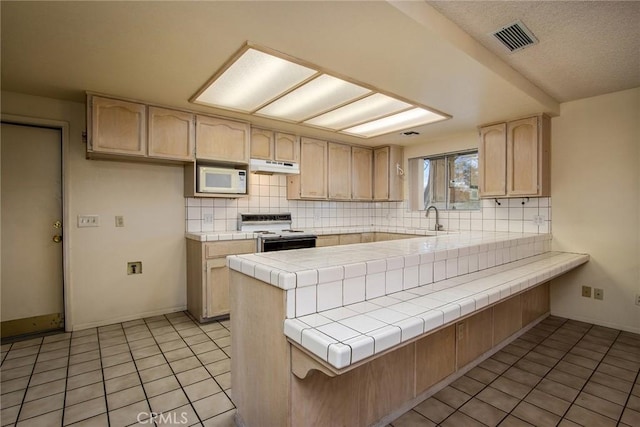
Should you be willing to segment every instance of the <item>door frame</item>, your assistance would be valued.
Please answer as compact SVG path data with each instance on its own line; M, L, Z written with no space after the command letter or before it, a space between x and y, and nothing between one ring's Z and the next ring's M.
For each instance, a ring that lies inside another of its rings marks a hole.
M61 161L62 181L61 185L62 195L63 250L62 254L63 262L63 290L64 330L71 333L73 324L72 319L71 301L70 259L71 241L71 222L69 216L70 172L69 163L70 158L69 151L69 132L70 124L64 121L54 120L32 117L8 114L2 113L1 118L2 123L21 125L43 127L60 130L61 140Z

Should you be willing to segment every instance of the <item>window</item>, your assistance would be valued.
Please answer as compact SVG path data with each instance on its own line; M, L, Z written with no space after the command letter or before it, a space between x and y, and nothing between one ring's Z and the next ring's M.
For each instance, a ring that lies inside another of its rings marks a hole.
M478 151L468 152L450 154L422 159L423 163L422 186L424 203L419 209L425 209L432 205L443 210L473 210L481 208L478 191Z

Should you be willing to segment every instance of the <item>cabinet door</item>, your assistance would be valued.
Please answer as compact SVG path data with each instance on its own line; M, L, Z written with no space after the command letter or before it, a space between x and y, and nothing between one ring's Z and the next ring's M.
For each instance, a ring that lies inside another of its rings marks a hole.
M251 158L270 160L274 160L274 135L272 131L254 128L251 128Z
M196 121L196 159L213 160L248 164L249 159L250 149L250 127L248 123L245 123L205 116L197 116Z
M456 324L457 360L457 368L459 369L466 365L490 349L492 345L492 335L493 331L492 326L492 309L486 309Z
M347 145L334 143L328 143L328 193L330 199L351 200L351 147Z
M371 200L373 195L372 168L373 170L373 150L371 149L358 147L352 147L352 199L357 200Z
M229 314L230 310L229 293L229 271L226 265L226 258L217 258L206 261L206 279L203 306L205 309L204 317L214 317Z
M480 128L479 162L480 196L485 197L506 196L506 124L502 123Z
M194 121L194 115L190 113L149 106L148 109L149 133L148 146L148 153L149 157L190 161L194 160L194 146L195 142Z
M300 183L300 197L314 199L327 199L327 142L309 138L301 138Z
M507 193L511 196L534 196L538 194L539 172L538 117L533 117L507 123Z
M359 233L352 233L348 234L340 234L339 237L339 243L340 245L344 245L360 243L362 242L362 235Z
M275 161L295 162L299 162L300 158L300 146L298 138L295 135L282 133L275 133Z
M383 147L374 150L374 179L373 196L374 200L389 200L389 147Z
M142 104L93 96L91 96L91 137L90 142L91 150L96 152L140 156L146 156L146 132L147 128L146 121L146 106Z

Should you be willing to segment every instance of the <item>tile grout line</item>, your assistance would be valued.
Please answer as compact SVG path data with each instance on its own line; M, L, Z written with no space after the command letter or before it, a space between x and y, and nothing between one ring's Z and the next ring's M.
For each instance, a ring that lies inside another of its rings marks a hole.
M531 393L546 377L548 373L556 367L563 359L561 357L549 370L545 375L541 377L539 381L531 388L507 414L500 422L500 425L507 417L512 416L523 421L528 422L513 414L513 412ZM568 320L566 318L561 324L556 327L553 331L548 333L543 340L539 342L532 348L527 351L524 355L519 357L510 367L514 367L516 363L522 360L530 353L534 351L537 347L541 346L544 341L553 335L553 334L562 329L563 326L567 324ZM487 387L495 381L503 376L503 375L506 370L490 383L487 386ZM564 352L564 355L568 354L572 348L574 348L577 342L570 349ZM518 381L511 380L519 384L523 384ZM539 407L532 403L526 402L534 406ZM539 409L552 413L543 408ZM582 336L586 335L586 331ZM562 416L560 420L562 420Z
M149 399L147 392L144 386L144 383L141 376L132 350L129 344L130 343L127 338L126 329L122 323L120 323L124 335L125 341L129 350L129 354L131 355L132 361L136 370L137 377L140 381L140 386L142 389L147 404L151 410ZM144 325L153 339L153 335L145 320ZM156 426L155 420L151 420L151 425ZM105 399L107 395L106 392L106 380L105 383ZM124 406L125 407L136 403L138 402L134 402ZM131 387L122 390L127 390L136 386ZM163 350L158 347L161 351ZM108 417L108 411L107 414Z
M640 370L639 368L635 378L630 391L627 396L627 398L623 407L623 409L619 417L617 422L617 426L621 425L622 421L622 418L627 408L629 408L628 404L633 394L633 390L636 385L637 384L640 377Z
M42 338L38 346L38 350L36 354L36 359L34 362L33 367L29 376L29 379L25 387L25 392L22 398L21 402L20 407L16 416L15 425L19 422L20 415L24 406L27 393L30 384L32 379L40 352L43 344L44 338ZM13 349L13 343L11 347ZM7 354L8 357L8 351Z
M64 426L64 419L66 412L67 385L69 378L69 371L71 364L71 345L73 336L72 332L69 338L68 350L67 359L67 366L64 385L65 384L62 410L61 425ZM44 343L44 338L43 341Z
M96 327L96 332L98 348L98 353L100 365L100 369L102 377L102 382L104 394L105 409L107 416L107 426L110 427L111 423L109 416L109 407L107 398L106 385L103 362L102 361L102 348L100 344L100 327Z
M572 347L565 351L563 357L559 359L554 365L531 389L509 413L508 415L511 415L519 419L522 419L511 413L524 401L538 385L547 377L548 373L558 366L558 365L571 350L576 347L579 342L584 338L593 327L592 324L582 335L581 337ZM561 329L561 327L568 323L569 320L565 320L562 325L557 328L553 332L546 336L544 340L536 344L527 354L533 351L538 347L541 346L544 341L550 337L556 332ZM562 416L560 416L560 420L557 422L561 422L571 406L574 404L575 400L579 394L571 401L569 406ZM554 413L544 408L541 408L533 403L525 402L540 409L555 415ZM518 361L525 357L522 356ZM585 385L588 381L588 378L585 382Z
M527 355L540 345L541 345L541 341L540 343L536 343L536 345L532 348L527 351L523 356L521 356L515 361L511 364L509 366L506 370L501 373L493 380L473 395L472 394L471 399L467 400L464 404L459 407L461 407L469 401L474 398L484 390L489 387L498 379L503 377L503 375L509 368L514 367L517 362L524 359L526 355ZM506 413L506 415L501 419L499 424L498 425L502 423L507 417L511 415L515 417L516 418L521 419L515 415L512 414L513 410L530 394L533 389L535 389L535 386L531 388L531 389L524 397L520 399L514 396L511 396L520 400L509 412L503 411L502 409L498 408L492 404L487 402L485 402L480 399L482 402L486 403L491 406ZM552 335L559 330L566 324L567 320L565 319L564 321L553 330L553 332L549 332L547 336L545 337L543 341L550 337ZM450 414L443 420L441 421L444 421L450 417L456 412L460 412L458 407L455 411ZM537 386L546 376L546 374L544 375L536 385ZM518 381L514 380L511 380L519 384L522 384ZM480 422L482 422L478 420L470 416L470 417L476 421ZM555 367L562 359L561 359L553 366ZM569 350L565 352L565 356L567 354ZM496 389L500 391L502 390L498 389ZM550 370L554 368L552 366L552 368ZM526 386L526 384L523 384L524 385ZM503 363L505 362L500 362ZM538 405L533 405L536 406Z
M160 350L162 355L179 385L181 390L187 399L197 418L200 423L204 422L203 421L193 405L181 382L180 382L174 369L171 365L169 361L166 357L165 352L160 346L156 339L156 337L152 332L152 337L158 346ZM184 339L180 334L171 321L166 315L163 315L164 318L178 335L180 340L182 340L187 347L191 352L191 349ZM146 319L144 324L147 324ZM200 360L196 357L201 364ZM176 407L171 410L177 409ZM151 406L148 400L150 408ZM153 408L150 409L153 411ZM180 360L182 359L177 359ZM143 387L144 389L144 384ZM146 396L146 391L145 394Z
M488 383L483 386L479 391L472 395L469 395L472 397L459 406L461 407L456 408L455 407L453 412L452 412L445 418L439 423L435 423L439 425L445 421L453 415L454 413L459 412L460 408L470 401L487 388L491 386L491 384L497 380L497 379L501 378L506 370L505 370L495 378L495 379ZM521 360L528 354L532 351L533 351L533 348L526 352L525 355L521 356L517 359L517 361L510 365L509 366L509 367L513 367L516 362ZM557 331L560 327L566 323L565 319L560 325L555 328L553 332L548 335L549 336L553 333ZM495 408L504 412L506 412L490 403L484 401L480 399L483 402ZM510 415L513 410L513 409L507 413L506 414L500 421L500 423ZM434 395L433 397L442 403L446 405L449 405L445 402L443 402ZM482 422L470 416L470 418L471 418L478 422L482 423ZM519 403L523 401L526 396L521 399ZM486 359L486 360L490 359L494 356L492 354L492 356ZM478 368L479 364L475 366ZM458 391L458 389L452 386L454 388ZM468 416L467 414L463 413L463 414ZM465 391L459 390L460 391L464 392ZM466 376L466 374L462 376ZM502 390L496 389L500 391ZM515 408L517 405L513 407ZM501 351L504 350L503 348ZM538 344L537 343L536 348ZM451 384L448 385L451 386ZM427 419L429 419L428 416ZM511 344L514 342L510 343ZM503 363L505 362L500 362Z
M621 331L618 331L617 335L613 340L607 351L600 360L594 368L589 376L585 381L575 398L571 403L571 404L565 411L561 419L565 419L565 417L571 408L571 406L576 405L584 408L590 410L589 408L585 408L581 405L575 402L576 401L590 380L596 372L598 367L602 364L602 362L609 352L617 340L620 335ZM598 412L592 411L593 412L605 417L609 419L609 417ZM592 325L589 329L590 332L596 325ZM623 409L624 412L624 406Z
M223 387L219 383L215 378L215 376L209 373L211 377L214 381L220 388L232 404L234 409L236 409L236 406L231 397ZM227 358L231 359L231 357L224 351L222 347L221 347L207 334L205 330L199 326L201 325L194 323L211 341L217 346L219 350L223 352ZM221 325L223 329L227 330L231 337L231 330L224 326L221 321L215 321L220 325ZM196 357L200 362L207 372L209 372L205 365L204 366L196 354ZM227 412L229 411L224 411Z

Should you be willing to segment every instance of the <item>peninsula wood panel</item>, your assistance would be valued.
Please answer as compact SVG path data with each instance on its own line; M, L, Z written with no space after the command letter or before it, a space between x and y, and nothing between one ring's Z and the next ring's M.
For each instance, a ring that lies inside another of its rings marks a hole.
M352 200L371 200L373 197L373 150L368 148L358 147L353 146L352 149Z
M455 325L451 325L415 342L416 344L416 395L425 391L430 387L455 372L456 367L455 362L456 347L455 336Z
M231 270L231 282L235 285L231 294L231 308L234 313L243 314L231 317L231 329L237 332L231 335L233 352L233 368L231 372L231 382L233 393L233 401L236 406L243 425L250 426L290 426L289 408L290 402L291 350L282 329L286 311L285 293L280 289ZM261 362L255 364L257 356Z
M492 196L502 196L506 195L506 160L507 156L506 151L506 123L502 123L494 125L480 128L479 159L480 196Z
M362 370L356 369L335 377L329 377L318 371L311 372L303 381L291 373L291 419L290 426L315 426L319 427L330 426L355 426L364 425L360 420L360 408L358 403L354 404L354 400L360 402L359 392L363 389L361 385L363 380Z
M457 369L461 368L481 355L492 347L493 341L492 337L493 335L493 312L490 307L456 324L457 360Z
M193 161L195 157L195 116L191 113L149 106L148 111L149 132L148 133L148 157L176 160Z
M546 313L548 313L550 309L550 288L549 281L540 285L526 291L521 294L522 300L522 325L526 325L535 320Z
M274 134L272 131L256 128L251 128L250 156L251 158L273 160L275 153Z
M351 146L329 142L328 147L328 198L338 200L351 200L352 167L351 160Z
M90 112L90 150L98 153L115 154L134 156L147 156L147 132L146 105L137 103L96 96L89 96Z
M493 309L493 346L498 344L522 328L522 312L521 295L517 295L509 299L494 306Z
M197 115L196 120L196 159L240 163L247 164L249 160L250 150L250 126L248 123L240 122L207 116Z

